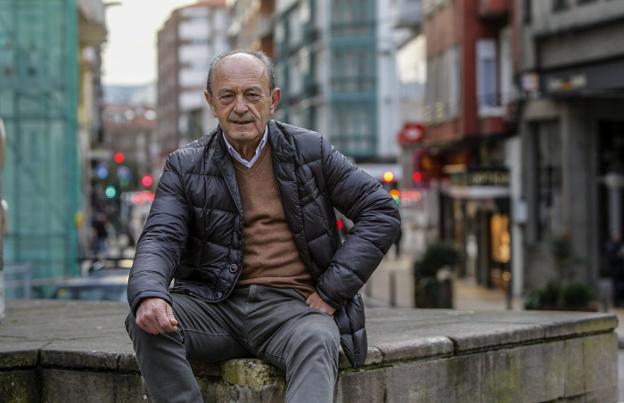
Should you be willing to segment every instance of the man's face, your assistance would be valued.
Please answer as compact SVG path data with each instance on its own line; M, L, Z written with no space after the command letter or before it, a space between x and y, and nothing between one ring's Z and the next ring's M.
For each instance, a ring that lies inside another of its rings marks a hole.
M256 144L263 134L267 123L270 117L274 112L280 99L280 89L276 88L271 92L269 88L269 80L268 73L263 63L254 56L246 54L234 54L223 59L215 66L211 86L211 94L206 90L205 97L227 138L235 147L250 144Z

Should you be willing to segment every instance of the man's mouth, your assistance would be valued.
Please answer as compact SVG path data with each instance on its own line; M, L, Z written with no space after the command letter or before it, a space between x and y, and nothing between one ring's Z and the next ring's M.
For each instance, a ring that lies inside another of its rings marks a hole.
M231 121L232 123L241 125L245 124L252 123L252 121Z

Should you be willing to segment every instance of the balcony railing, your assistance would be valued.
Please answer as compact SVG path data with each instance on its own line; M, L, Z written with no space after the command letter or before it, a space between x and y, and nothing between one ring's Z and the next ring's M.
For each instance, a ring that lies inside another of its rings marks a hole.
M490 93L477 95L477 101L479 117L485 118L488 117L504 117L507 112L507 105L515 100L514 94L509 92L503 93Z
M509 0L479 0L479 15L484 18L498 18L507 16L510 11L511 7Z

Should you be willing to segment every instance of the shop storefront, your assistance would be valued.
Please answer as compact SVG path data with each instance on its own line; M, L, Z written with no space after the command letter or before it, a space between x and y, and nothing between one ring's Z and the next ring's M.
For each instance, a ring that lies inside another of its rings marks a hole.
M443 239L450 240L460 247L465 257L463 266L459 268L459 276L473 277L481 286L501 288L505 287L509 277L511 256L509 172L503 168L478 168L452 173L441 189L441 233Z

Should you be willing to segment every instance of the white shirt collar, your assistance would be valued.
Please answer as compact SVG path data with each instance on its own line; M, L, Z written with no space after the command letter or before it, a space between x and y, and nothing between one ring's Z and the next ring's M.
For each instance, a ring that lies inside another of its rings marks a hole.
M268 126L267 126L261 139L257 147L254 155L251 160L245 160L228 141L226 137L222 131L222 135L226 145L229 154L233 158L247 168L251 168L259 158L263 149L267 143L268 135Z

